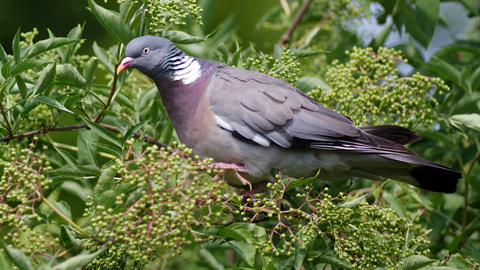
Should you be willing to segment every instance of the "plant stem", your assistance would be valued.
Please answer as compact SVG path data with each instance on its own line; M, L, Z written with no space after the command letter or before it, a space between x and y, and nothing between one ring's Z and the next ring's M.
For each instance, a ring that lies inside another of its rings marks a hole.
M279 41L278 42L278 46L280 47L284 44L290 39L293 32L296 27L300 22L301 18L303 15L307 10L309 5L312 1L313 0L305 0L295 15L294 19L289 27L281 37Z
M45 204L46 204L58 215L64 220L77 230L84 235L89 238L92 236L86 232L74 222L67 217L56 208L55 208L53 204L48 201L47 198L45 198L41 192L37 190L37 194Z

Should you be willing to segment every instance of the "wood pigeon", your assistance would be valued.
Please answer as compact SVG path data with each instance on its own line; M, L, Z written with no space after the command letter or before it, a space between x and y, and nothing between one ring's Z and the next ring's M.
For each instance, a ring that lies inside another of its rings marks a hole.
M273 180L273 172L279 171L296 178L315 176L320 169L318 178L327 181L362 178L379 181L381 177L394 179L429 191L449 193L455 192L457 183L462 176L460 172L442 165L416 157L416 153L403 146L421 138L408 128L390 125L355 127L351 119L321 105L293 86L281 80L258 72L240 69L216 62L192 57L174 46L168 39L152 36L134 38L126 47L125 56L117 68L118 73L129 67L136 68L154 81L160 93L161 98L181 142L202 158L212 158L216 167L227 172L226 180L231 186L257 188Z

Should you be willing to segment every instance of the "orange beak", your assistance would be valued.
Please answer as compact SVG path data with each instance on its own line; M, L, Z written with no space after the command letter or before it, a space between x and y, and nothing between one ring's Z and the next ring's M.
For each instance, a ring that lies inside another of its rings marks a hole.
M129 67L130 67L131 63L135 60L135 58L129 57L125 57L121 62L117 68L116 73L117 71L117 75L125 69Z

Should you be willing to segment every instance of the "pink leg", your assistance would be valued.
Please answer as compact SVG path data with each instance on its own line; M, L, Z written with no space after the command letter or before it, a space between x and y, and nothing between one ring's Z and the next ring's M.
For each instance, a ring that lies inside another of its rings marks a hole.
M219 169L222 174L226 171L233 171L242 184L246 186L249 186L251 192L252 188L252 184L242 176L241 177L240 173L248 173L248 171L246 167L245 166L232 163L231 163L217 162L219 163L214 163L210 165L215 169Z

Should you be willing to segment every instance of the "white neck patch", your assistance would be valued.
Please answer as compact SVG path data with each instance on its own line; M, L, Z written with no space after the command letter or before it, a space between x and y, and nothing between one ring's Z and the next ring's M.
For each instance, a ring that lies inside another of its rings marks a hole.
M187 55L178 60L173 63L172 68L174 71L173 78L175 82L181 80L184 85L189 84L193 82L201 76L201 66L195 58Z

